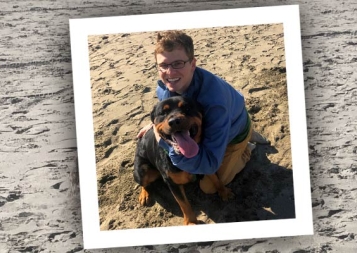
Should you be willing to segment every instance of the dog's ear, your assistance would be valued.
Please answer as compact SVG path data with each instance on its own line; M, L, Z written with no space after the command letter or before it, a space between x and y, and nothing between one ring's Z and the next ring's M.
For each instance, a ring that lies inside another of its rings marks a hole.
M152 110L150 114L150 116L152 123L154 123L155 115L155 113L157 105L155 105Z

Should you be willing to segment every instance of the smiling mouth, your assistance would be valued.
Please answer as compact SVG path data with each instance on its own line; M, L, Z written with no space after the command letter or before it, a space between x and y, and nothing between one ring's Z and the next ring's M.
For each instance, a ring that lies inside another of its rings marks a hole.
M174 82L176 82L180 80L180 78L167 78L166 80L171 83Z

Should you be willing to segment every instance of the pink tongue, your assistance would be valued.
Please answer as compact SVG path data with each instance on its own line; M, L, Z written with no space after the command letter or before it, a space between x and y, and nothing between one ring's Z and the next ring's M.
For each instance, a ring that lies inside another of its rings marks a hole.
M187 132L177 132L173 134L175 139L176 139L180 151L185 157L190 158L198 154L199 148L196 142L190 137L189 132L190 131L185 131Z

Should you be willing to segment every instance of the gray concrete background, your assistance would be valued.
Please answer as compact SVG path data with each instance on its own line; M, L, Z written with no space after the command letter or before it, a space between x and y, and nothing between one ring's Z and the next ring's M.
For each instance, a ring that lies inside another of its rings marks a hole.
M356 0L336 1L287 1L281 0L259 1L170 1L166 0L114 1L34 1L28 0L19 2L11 1L1 1L0 18L0 172L0 252L354 252L357 244L357 214L356 115L357 75L355 71L357 64L357 4ZM100 250L83 250L80 211L79 191L74 189L77 183L72 180L76 175L76 141L69 30L69 19L183 11L282 5L300 4L305 89L314 225L314 236L307 236L169 245Z

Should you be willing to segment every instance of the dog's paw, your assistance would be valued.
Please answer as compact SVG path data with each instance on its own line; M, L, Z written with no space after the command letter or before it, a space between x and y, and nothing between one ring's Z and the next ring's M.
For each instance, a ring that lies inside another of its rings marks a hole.
M139 201L140 205L145 206L149 205L150 200L150 196L148 192L143 188L142 189L139 196Z
M187 220L185 218L183 224L186 225L197 225L198 223L199 222L195 219L190 221L191 220Z
M234 194L230 188L224 187L222 191L219 192L219 195L223 201L228 201L229 199L233 199L235 195Z

